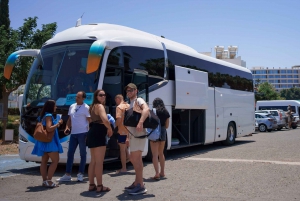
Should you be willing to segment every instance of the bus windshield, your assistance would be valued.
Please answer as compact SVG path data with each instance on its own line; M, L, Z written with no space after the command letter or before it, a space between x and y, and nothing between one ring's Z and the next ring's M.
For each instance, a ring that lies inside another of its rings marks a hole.
M86 66L89 49L93 41L74 41L71 43L61 43L45 46L41 50L41 57L36 59L32 66L31 70L30 70L24 95L25 95L23 102L26 107L32 108L42 106L47 100L52 99L56 101L57 106L64 106L68 107L75 102L76 93L79 91L85 91L87 94L86 103L91 105L93 93L96 90L98 82L97 77L98 71L90 74L86 74Z

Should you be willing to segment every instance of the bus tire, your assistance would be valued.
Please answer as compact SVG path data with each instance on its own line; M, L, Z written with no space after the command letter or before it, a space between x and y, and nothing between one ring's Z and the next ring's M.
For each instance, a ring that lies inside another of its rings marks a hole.
M227 145L233 145L235 143L236 133L236 128L234 123L232 122L231 121L228 125L227 132L227 137L225 141L222 141L222 144Z

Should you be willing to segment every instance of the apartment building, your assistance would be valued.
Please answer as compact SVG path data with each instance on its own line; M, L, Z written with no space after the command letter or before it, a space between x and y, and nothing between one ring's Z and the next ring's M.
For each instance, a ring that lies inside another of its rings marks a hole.
M298 66L294 66L291 68L282 68L258 67L254 67L250 69L253 75L254 83L255 84L263 83L264 82L268 82L274 86L277 92L283 89L288 89L294 87L300 87L300 65L296 65Z

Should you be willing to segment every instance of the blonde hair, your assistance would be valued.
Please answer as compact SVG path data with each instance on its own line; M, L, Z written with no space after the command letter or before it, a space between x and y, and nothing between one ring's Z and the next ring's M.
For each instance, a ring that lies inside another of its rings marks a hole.
M116 98L114 99L119 98L122 102L124 99L123 95L119 94L118 94L114 97Z

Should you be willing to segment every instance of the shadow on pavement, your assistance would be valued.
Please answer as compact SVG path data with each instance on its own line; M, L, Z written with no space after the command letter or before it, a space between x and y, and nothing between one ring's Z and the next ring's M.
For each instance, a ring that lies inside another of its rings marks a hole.
M223 149L229 147L225 145L224 145L220 142L215 142L215 143L208 145L199 145L188 147L171 150L170 149L167 153L166 160L179 160L183 158L186 158L194 156L200 154L204 154L211 151ZM231 145L231 147L239 146L245 144L255 142L254 140L244 140L242 141L236 141L235 144Z
M40 186L30 186L26 188L28 189L24 192L38 192L50 190L54 189L52 188L48 188L42 186L42 185Z
M124 193L117 196L115 197L119 200L142 200L148 198L153 198L156 196L152 194L148 194L146 193L147 194L138 195L132 196L134 195L129 195L128 193L124 191Z

